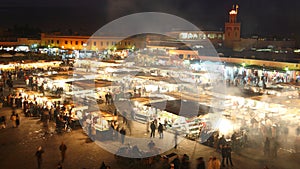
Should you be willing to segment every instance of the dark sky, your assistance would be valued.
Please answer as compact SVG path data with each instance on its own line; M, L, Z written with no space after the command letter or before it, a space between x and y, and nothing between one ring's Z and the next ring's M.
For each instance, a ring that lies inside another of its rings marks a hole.
M239 3L239 19L242 23L242 34L247 35L252 34L273 35L286 34L284 35L300 34L300 1L298 0L205 0L1 0L0 11L1 21L0 27L11 27L14 25L23 25L27 24L31 26L38 27L49 30L54 29L66 29L70 28L75 31L85 30L93 33L106 23L122 16L138 12L163 12L176 15L185 19L195 24L202 30L218 30L223 29L224 23L228 18L228 13L234 3Z

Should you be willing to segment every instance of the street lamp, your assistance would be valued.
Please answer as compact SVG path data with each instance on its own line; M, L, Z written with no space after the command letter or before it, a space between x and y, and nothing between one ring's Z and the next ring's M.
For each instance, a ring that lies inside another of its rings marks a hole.
M86 50L87 44L85 43L83 43L83 44L85 55L86 58Z
M48 56L51 54L50 47L52 46L49 45L47 46L48 48L47 52Z

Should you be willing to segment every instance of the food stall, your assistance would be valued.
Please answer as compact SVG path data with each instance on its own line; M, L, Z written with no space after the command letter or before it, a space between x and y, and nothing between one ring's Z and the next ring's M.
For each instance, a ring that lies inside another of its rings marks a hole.
M109 113L101 111L96 111L98 112L93 112L91 113L93 118L93 125L92 125L96 135L95 138L98 140L102 140L100 141L111 139L112 137L111 133L112 134L111 130L112 130L110 126L111 124L111 122L117 121L117 116L115 116Z

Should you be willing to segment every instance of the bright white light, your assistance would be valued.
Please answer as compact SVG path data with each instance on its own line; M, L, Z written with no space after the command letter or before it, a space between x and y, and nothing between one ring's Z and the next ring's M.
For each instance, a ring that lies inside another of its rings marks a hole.
M63 88L65 84L63 81L59 81L59 87L62 87Z
M294 52L296 53L300 53L300 49L295 49Z
M232 9L229 13L230 15L235 14L237 14L237 11L233 10Z
M217 124L216 128L220 130L219 131L221 135L225 135L225 136L233 132L234 128L233 130L233 125L231 121L227 119L220 119Z

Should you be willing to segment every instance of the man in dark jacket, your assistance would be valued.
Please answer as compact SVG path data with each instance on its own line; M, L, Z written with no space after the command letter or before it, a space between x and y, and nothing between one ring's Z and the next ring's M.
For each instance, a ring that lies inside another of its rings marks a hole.
M225 166L225 161L227 158L227 147L228 146L225 145L221 146L221 148L222 160L221 164L224 168Z
M150 139L152 136L154 138L155 137L155 133L156 127L154 123L154 121L153 121L150 126L151 131L150 135Z
M163 126L160 122L158 128L159 138L162 139L163 137Z
M231 160L231 155L232 149L229 144L226 144L226 164L227 166L230 161L231 166L233 166L232 159Z

